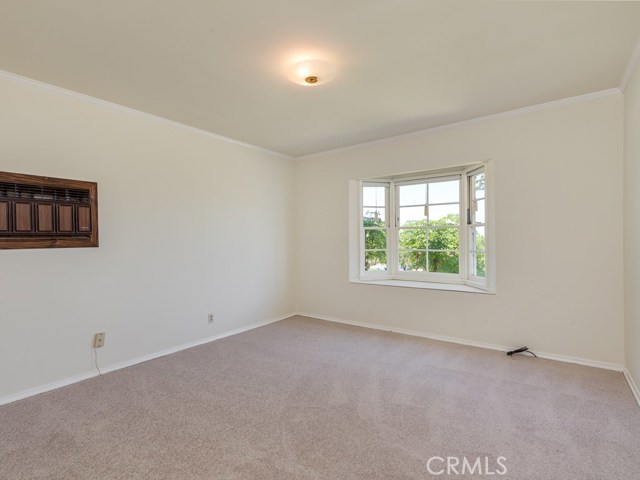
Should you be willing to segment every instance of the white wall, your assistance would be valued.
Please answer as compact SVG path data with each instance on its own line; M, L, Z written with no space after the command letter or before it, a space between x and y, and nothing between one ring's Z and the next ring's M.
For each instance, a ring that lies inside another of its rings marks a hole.
M636 385L640 387L640 256L638 249L640 242L640 95L640 65L638 65L625 90L624 97L625 136L624 149L624 170L625 186L624 211L625 227L624 231L625 255L625 321L626 365L634 380Z
M623 364L623 301L622 212L623 100L621 94L555 108L319 155L301 160L295 165L296 241L296 277L298 308L301 312L507 346L527 345L537 351L617 364ZM348 283L348 180L475 162L490 159L494 162L496 195L497 295L487 295L357 284Z
M0 250L0 398L94 370L91 343L93 332L107 331L107 346L99 352L104 367L297 311L502 345L528 345L534 350L617 364L624 363L622 223L623 99L620 95L322 155L296 162L157 120L0 76L0 170L94 181L99 183L100 247L95 249ZM348 180L473 162L492 158L495 172L497 232L497 295L485 295L352 284L348 282ZM638 72L625 97L627 121L627 218L639 218L640 202L632 192L640 182L638 142L629 132L638 130ZM632 256L635 267L627 270L627 360L636 378L640 377L637 284L638 256ZM640 221L626 231L628 248L640 238ZM216 324L207 325L206 315L215 312Z
M293 305L290 287L291 209L293 168L290 160L130 112L82 100L1 76L0 86L0 170L99 182L100 248L79 249L0 250L0 399L5 396L94 370L91 343L94 332L106 331L106 345L99 353L103 367L290 313ZM217 315L214 325L206 324L209 311Z

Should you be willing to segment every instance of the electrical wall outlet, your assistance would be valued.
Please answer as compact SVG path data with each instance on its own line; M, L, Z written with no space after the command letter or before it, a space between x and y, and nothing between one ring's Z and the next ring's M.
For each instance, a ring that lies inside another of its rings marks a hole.
M94 336L94 348L100 348L104 346L105 340L105 333L103 332L99 332L101 333L96 333Z
M214 316L211 312L209 315L208 313L208 323L210 324L214 323Z

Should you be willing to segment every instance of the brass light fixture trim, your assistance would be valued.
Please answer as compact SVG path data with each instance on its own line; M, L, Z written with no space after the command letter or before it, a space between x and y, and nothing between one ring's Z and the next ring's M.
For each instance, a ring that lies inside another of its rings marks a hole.
M324 84L331 80L335 74L335 67L326 61L311 59L295 63L289 67L288 76L291 81L297 84L309 87Z

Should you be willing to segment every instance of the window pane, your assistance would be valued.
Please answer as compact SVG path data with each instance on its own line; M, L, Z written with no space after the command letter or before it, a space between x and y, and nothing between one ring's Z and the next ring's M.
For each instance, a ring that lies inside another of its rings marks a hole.
M472 195L473 199L480 199L485 198L485 177L484 173L480 173L471 177L471 181Z
M427 203L427 187L425 183L419 184L407 185L399 186L399 206L408 205L419 205Z
M386 191L386 187L363 186L363 206L376 207L385 207Z
M471 274L480 277L485 278L485 253L477 253L473 252L471 259Z
M459 247L459 230L456 228L439 228L437 229L430 229L428 237L428 248L431 250L457 250Z
M363 208L363 227L373 227L375 226L382 227L386 226L385 208L375 208Z
M429 221L430 225L443 225L452 224L454 225L459 224L459 204L455 204L451 205L439 205L435 206L433 205L429 206Z
M386 230L376 230L365 229L365 249L381 249L386 250Z
M399 243L400 249L415 249L426 250L427 234L426 230L418 229L401 229L399 232Z
M365 252L365 271L386 271L387 267L386 252L378 251L374 252Z
M399 251L399 269L403 271L426 271L426 251L408 251L410 252L403 251Z
M458 203L460 190L459 189L459 180L453 180L455 181L435 182L429 184L429 204L440 203Z
M429 272L435 272L455 274L459 273L459 256L457 252L429 252Z
M422 207L404 207L400 208L400 226L426 226L425 207L421 206Z
M475 227L471 229L471 240L470 244L472 249L483 251L485 250L485 227Z
M477 200L476 203L477 209L474 214L474 219L475 223L485 223L485 208L486 200Z

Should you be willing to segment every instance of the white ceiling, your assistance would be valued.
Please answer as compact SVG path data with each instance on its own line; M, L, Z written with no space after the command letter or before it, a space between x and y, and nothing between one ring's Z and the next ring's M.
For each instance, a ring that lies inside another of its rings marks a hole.
M466 2L411 0L191 0L1 0L0 5L0 69L90 95L288 155L299 156L618 86L640 33L640 2ZM289 65L304 55L331 61L338 70L333 82L313 88L292 84L286 76Z

